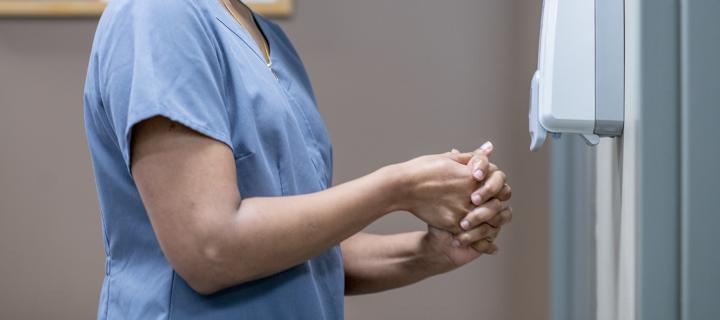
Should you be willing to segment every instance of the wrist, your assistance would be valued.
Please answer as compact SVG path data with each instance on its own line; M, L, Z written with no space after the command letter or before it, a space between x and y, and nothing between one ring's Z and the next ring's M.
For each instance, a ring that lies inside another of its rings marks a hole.
M437 245L437 242L433 235L429 232L420 232L421 236L418 243L417 252L417 256L420 261L419 264L422 265L427 273L427 276L431 276L448 272L456 268L454 263L447 255L444 250Z
M407 172L406 166L401 163L386 166L377 171L384 181L385 208L387 213L398 211L407 211L410 209L409 198L411 191L411 185L410 176Z

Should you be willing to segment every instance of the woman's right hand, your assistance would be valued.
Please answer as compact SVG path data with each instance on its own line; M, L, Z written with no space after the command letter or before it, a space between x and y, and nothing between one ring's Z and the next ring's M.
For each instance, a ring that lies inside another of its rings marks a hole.
M476 207L471 201L470 195L479 188L479 183L475 176L488 172L489 162L486 155L479 151L474 153L459 153L449 152L444 154L423 156L401 164L402 170L407 191L400 204L401 208L410 212L431 226L456 234L463 231L460 226L460 220ZM474 164L471 173L469 170L467 164L472 157Z

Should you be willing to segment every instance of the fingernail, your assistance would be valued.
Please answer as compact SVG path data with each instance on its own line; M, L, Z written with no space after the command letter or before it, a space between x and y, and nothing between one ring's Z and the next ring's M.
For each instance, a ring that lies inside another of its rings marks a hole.
M453 240L452 242L452 246L455 248L459 248L460 246L460 241L458 240Z
M459 150L453 148L451 151L452 153L459 154L460 153Z
M472 202L477 206L481 205L482 204L481 201L482 200L480 194L476 194L478 193L474 194L471 197Z
M473 174L474 178L478 180L482 180L484 177L484 172L481 170L475 170Z
M493 147L493 146L492 142L488 141L489 142L485 142L480 148L482 150L486 152L491 151Z
M467 220L462 220L460 224L461 226L464 230L468 230L470 227L470 222Z

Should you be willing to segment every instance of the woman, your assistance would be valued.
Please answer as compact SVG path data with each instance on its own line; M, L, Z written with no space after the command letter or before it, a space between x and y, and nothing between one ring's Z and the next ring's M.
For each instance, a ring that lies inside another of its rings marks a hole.
M502 203L511 197L504 174L488 161L491 145L472 153L453 152L426 156L381 168L374 173L331 188L332 163L330 142L315 103L307 75L296 52L278 26L253 13L238 0L136 0L112 0L100 22L94 42L85 91L86 130L91 151L101 207L107 259L98 319L343 319L343 294L365 294L403 286L462 266L484 253L494 253L498 248L492 243L502 225L510 220L510 210ZM382 236L359 233L366 226L387 213L405 209L429 224L428 231Z

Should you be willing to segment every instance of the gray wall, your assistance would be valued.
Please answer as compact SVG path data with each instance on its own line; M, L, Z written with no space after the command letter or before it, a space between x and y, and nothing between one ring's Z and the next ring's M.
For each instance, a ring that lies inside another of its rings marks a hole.
M535 64L539 0L466 0L444 1L412 0L319 1L299 0L295 17L281 22L305 60L335 146L336 182L346 181L388 163L402 161L421 154L447 151L452 147L471 150L489 138L497 144L495 159L509 174L515 193L515 220L499 239L501 251L497 257L485 257L464 269L409 287L377 295L348 298L347 319L546 319L548 311L548 168L546 153L529 154L526 121L528 83ZM84 319L94 317L103 268L102 245L94 187L82 129L81 88L95 20L0 20L0 255L0 319ZM371 231L384 233L419 229L423 227L407 215L393 214L370 227Z

